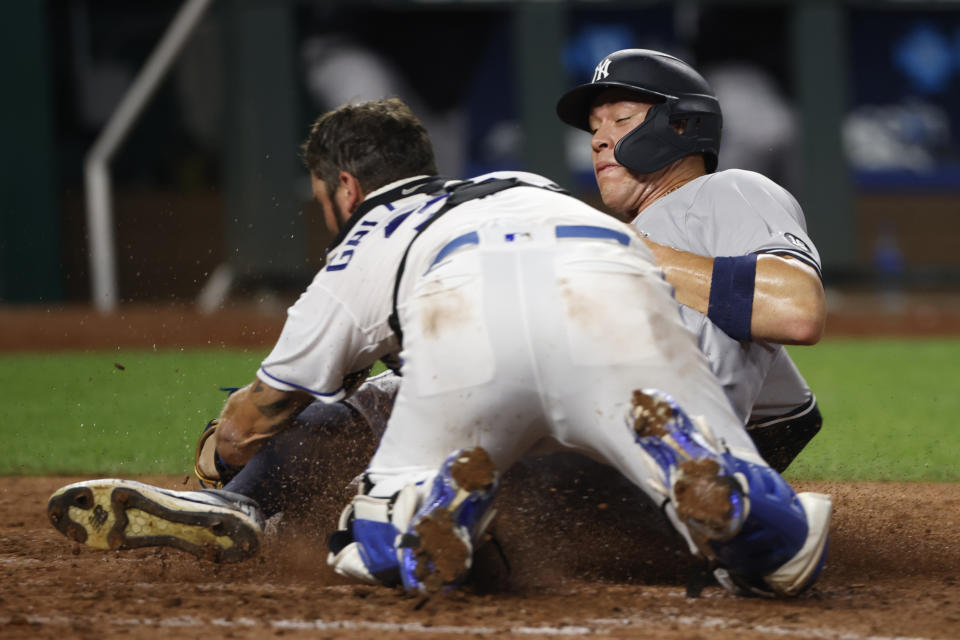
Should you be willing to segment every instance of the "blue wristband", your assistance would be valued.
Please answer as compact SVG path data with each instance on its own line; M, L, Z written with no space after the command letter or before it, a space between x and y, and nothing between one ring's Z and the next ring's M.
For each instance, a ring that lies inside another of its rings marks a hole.
M751 336L750 332L755 284L757 256L753 254L745 256L719 257L714 259L707 317L723 331L737 340L749 340Z

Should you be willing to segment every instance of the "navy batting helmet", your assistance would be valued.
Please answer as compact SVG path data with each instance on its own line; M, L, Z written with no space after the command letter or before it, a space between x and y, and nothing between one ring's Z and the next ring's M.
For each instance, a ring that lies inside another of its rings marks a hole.
M651 173L681 158L696 153L703 153L708 174L716 170L721 136L722 120L720 105L707 81L688 64L670 55L647 49L626 49L609 54L597 65L591 82L574 88L562 96L557 105L557 113L563 122L590 132L588 117L594 101L601 92L608 89L623 89L636 94L641 101L654 103L643 122L617 142L614 155L619 164L639 173ZM678 133L670 124L679 121L687 121L683 133Z

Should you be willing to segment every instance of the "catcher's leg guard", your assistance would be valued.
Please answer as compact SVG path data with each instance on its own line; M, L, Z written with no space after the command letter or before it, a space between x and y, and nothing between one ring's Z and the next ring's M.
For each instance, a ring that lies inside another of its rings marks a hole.
M328 543L330 551L326 562L340 575L370 583L394 586L401 584L398 544L416 510L418 495L415 483L409 483L388 497L377 497L366 494L372 489L365 477L358 494L344 510L341 515L338 530L331 535Z
M630 424L637 442L663 471L664 486L659 489L672 503L677 518L687 529L691 540L700 552L718 565L717 578L728 589L739 594L796 595L812 584L822 568L826 554L831 504L828 497L818 494L796 494L777 472L768 467L748 462L722 451L707 429L697 426L669 396L654 389L634 392Z
M232 562L245 559L257 553L262 539L263 521L256 503L245 496L221 490L172 491L133 481L117 479L102 479L71 484L55 492L49 500L47 510L49 518L54 527L71 539L99 549L125 549L153 546L173 547L203 558L221 562Z
M446 459L434 480L430 492L412 520L400 543L400 567L403 584L408 591L431 592L454 587L461 583L470 569L475 542L486 528L495 513L489 509L497 490L499 478L492 460L482 447L457 451Z

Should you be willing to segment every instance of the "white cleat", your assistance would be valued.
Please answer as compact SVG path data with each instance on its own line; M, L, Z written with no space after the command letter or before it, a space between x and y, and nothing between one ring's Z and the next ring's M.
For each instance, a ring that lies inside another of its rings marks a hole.
M100 479L71 484L56 491L48 501L47 512L53 526L69 538L94 548L115 550L154 546L177 548L202 558L218 562L235 562L254 556L260 548L263 534L263 520L256 502L242 495L220 490L172 491L133 481L118 479Z

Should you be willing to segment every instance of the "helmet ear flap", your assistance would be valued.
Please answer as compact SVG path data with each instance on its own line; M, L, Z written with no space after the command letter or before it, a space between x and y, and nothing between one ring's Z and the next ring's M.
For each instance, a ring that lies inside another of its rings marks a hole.
M618 163L637 173L646 174L654 172L681 158L697 151L695 141L678 133L670 123L671 106L667 104L653 104L647 114L644 122L622 137L615 146L614 155Z
M719 123L713 114L705 113L682 114L677 112L673 99L664 103L651 105L644 122L621 138L615 146L614 155L618 163L637 173L645 174L652 173L686 156L700 152L704 155L706 172L711 173L716 170L719 141ZM671 117L687 120L683 133L678 133L671 123Z
M704 159L706 173L713 173L717 170L722 127L722 116L718 113L707 111L694 111L685 114L682 110L674 110L674 117L687 121L683 136L691 141L694 148L692 152L702 152Z

